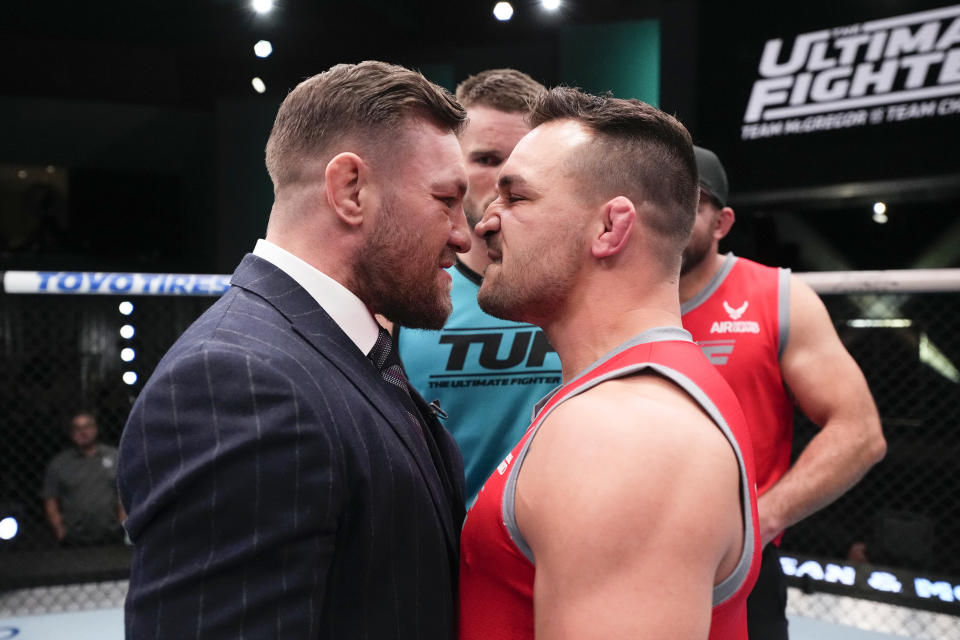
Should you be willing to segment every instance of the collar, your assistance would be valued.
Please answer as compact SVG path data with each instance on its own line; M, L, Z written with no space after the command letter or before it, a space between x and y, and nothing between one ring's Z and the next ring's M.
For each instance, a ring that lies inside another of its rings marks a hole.
M364 355L368 354L376 342L380 327L364 303L352 292L341 284L306 262L282 248L264 239L259 239L252 253L269 262L287 274L313 298L361 351Z

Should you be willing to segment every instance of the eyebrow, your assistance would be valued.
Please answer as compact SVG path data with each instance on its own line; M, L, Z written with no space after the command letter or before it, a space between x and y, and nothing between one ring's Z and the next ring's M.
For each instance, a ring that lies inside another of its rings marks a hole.
M467 190L467 182L458 179L454 181L437 181L431 185L431 191L445 191L452 186L455 189L457 197L463 197Z
M523 186L528 185L528 182L520 176L507 174L499 177L498 182L498 187L501 189L508 189L514 186Z
M501 151L496 149L490 148L483 148L479 149L470 150L469 155L472 157L487 155L496 155L500 156L503 155Z

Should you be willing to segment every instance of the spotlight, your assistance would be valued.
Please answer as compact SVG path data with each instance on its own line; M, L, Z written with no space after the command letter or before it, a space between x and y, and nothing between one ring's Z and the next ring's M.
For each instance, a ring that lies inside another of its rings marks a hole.
M123 325L120 329L120 333L121 337L125 339L129 339L133 337L135 333L135 329L132 325L126 324L128 325Z
M265 40L259 40L254 46L254 51L256 56L260 58L265 58L271 55L273 51L272 45L269 41Z
M121 349L120 356L122 361L126 362L130 362L134 360L136 356L135 349L128 347Z
M123 382L129 385L134 385L137 381L138 377L136 373L132 371L127 371L122 375Z
M129 301L122 301L118 307L119 312L124 316L128 316L132 313L134 309L134 305Z
M259 14L264 14L268 13L272 10L274 5L273 0L252 0L251 5L254 11Z
M0 520L0 539L5 540L11 540L17 535L19 527L18 522L14 517L8 516Z
M561 3L560 0L542 0L541 3L544 9L550 11L554 11L559 8Z
M254 89L257 93L262 94L266 91L266 87L264 81L258 77L254 77L251 82Z
M873 206L873 210L875 214L884 214L887 208L884 202L876 202Z
M22 180L27 178L28 177L28 173L25 169L21 169L17 171L17 177Z
M497 20L502 21L508 21L512 18L514 11L512 5L508 2L499 2L494 6L493 13Z

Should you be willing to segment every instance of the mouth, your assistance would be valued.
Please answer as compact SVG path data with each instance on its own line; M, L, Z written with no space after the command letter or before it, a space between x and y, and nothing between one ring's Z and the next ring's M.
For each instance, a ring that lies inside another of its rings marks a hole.
M439 267L442 271L448 269L454 265L456 261L454 257L445 257L440 259Z
M489 234L485 239L487 247L487 256L491 262L500 262L502 259L502 248L499 241L499 238Z

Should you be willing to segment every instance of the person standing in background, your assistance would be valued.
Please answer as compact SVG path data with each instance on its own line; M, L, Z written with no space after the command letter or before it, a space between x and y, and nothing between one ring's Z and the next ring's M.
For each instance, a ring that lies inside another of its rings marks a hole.
M757 469L760 533L764 549L760 577L748 601L749 637L773 640L787 639L786 585L779 561L778 546L784 530L834 501L854 485L885 455L886 447L878 414L862 372L840 341L822 301L808 285L785 269L770 268L731 254L718 254L718 245L732 227L736 216L728 203L728 177L716 154L706 148L694 147L701 184L696 224L684 255L680 284L683 324L736 393L748 421ZM821 429L791 466L794 406L802 411Z
M46 517L58 542L68 546L120 543L123 539L121 525L125 516L118 497L116 485L117 464L117 449L99 442L99 429L95 416L90 411L79 411L72 416L67 426L67 434L73 446L54 457L47 467L42 492Z
M398 326L393 329L398 349L412 383L427 399L435 399L449 417L444 421L464 455L467 501L469 505L486 479L520 437L528 424L533 404L560 382L560 360L541 329L532 325L494 318L481 310L476 301L484 270L490 262L485 244L476 236L469 252L460 255L451 269L453 312L441 331L414 331ZM467 171L468 187L463 206L471 230L479 222L488 204L495 199L497 174L519 140L531 129L527 120L533 104L542 96L546 89L526 74L513 69L490 69L469 77L457 86L456 97L467 111L468 122L458 137Z

